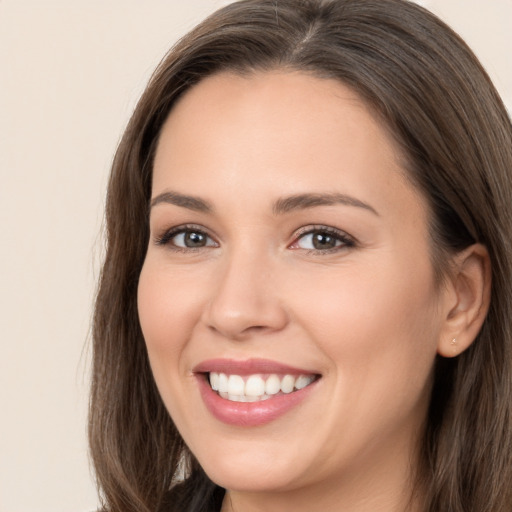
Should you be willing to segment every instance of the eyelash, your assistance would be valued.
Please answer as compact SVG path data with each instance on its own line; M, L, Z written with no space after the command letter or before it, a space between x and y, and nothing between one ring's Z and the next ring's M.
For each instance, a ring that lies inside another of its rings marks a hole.
M193 252L210 247L218 247L218 243L201 227L194 225L182 225L167 230L162 235L155 238L156 245L161 246L169 246L173 251L180 252ZM300 247L295 247L299 241L312 234L321 234L326 235L335 239L336 243L341 242L334 247L325 249L301 249L309 254L325 254L332 253L356 246L355 240L344 232L335 228L323 225L314 225L301 228L294 236L294 241L287 247L293 250L300 250ZM173 238L181 234L186 234L187 232L201 235L214 242L213 244L197 247L181 247L171 242Z
M307 226L300 229L296 235L294 240L289 247L296 250L300 249L299 247L295 248L293 246L297 245L299 241L305 238L307 235L318 234L326 235L335 239L335 243L340 242L340 244L334 247L325 249L301 249L310 254L326 254L333 253L356 246L355 240L346 233L338 229L323 225L314 225L312 226Z
M200 227L195 225L182 225L170 229L164 232L163 235L156 237L155 241L156 245L163 246L170 246L174 251L181 252L194 252L202 249L206 247L210 247L213 245L200 247L181 247L171 243L172 239L180 234L195 233L214 241L216 247L218 244L206 231Z

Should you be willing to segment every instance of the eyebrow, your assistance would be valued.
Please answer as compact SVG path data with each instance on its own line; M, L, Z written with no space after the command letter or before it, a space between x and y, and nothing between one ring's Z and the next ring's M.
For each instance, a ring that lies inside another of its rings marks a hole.
M378 212L370 205L358 199L348 195L339 193L308 193L295 195L279 199L274 204L273 209L274 215L284 214L295 210L306 209L321 206L328 206L336 204L340 204L350 206L361 208L369 211L378 216Z
M272 208L274 215L282 215L297 210L312 208L320 206L328 206L336 204L340 204L365 209L378 216L378 212L370 205L358 199L348 195L339 193L306 193L286 197L276 200ZM168 191L160 194L151 200L150 208L162 203L170 204L195 211L205 213L211 213L214 209L211 203L199 197L181 194L182 193Z
M151 200L150 206L151 208L159 204L164 203L171 204L180 207L186 208L198 212L209 213L213 211L212 205L206 200L193 196L181 194L177 192L165 192L160 194Z

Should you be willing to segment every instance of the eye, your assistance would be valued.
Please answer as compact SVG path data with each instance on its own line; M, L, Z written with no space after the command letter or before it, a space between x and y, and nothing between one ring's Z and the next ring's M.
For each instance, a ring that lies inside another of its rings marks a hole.
M200 229L190 226L192 227L182 227L174 228L168 231L162 236L156 239L157 245L170 245L174 248L180 250L195 249L199 249L207 247L217 247L218 245L209 235Z
M293 249L302 249L312 251L331 251L343 248L355 246L354 240L344 233L336 229L328 227L313 228L306 228L307 230L299 234L294 242L290 247Z

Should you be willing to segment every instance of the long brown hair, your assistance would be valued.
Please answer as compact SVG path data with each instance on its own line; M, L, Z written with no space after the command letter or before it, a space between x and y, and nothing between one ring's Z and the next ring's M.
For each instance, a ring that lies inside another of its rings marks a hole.
M224 493L208 479L183 442L161 400L153 380L138 319L136 299L138 281L148 241L148 205L151 194L152 161L160 129L178 97L206 77L224 70L242 74L271 69L292 69L338 80L354 89L383 121L400 145L409 177L430 202L433 264L441 279L446 268L447 255L477 242L487 245L492 263L493 281L490 311L476 342L457 359L436 361L434 389L422 447L423 461L416 484L424 490L424 512L510 512L512 508L512 126L503 104L483 68L462 40L438 19L420 7L403 0L242 0L219 10L181 40L161 62L137 106L115 156L108 189L106 213L107 249L96 304L93 331L93 369L89 431L91 452L105 508L108 512L218 510ZM178 484L180 474L187 476Z

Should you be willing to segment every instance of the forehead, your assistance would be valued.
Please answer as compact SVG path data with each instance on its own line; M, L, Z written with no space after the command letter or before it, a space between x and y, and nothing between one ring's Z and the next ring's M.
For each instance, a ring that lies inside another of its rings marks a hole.
M154 161L153 196L170 187L179 192L188 192L187 187L193 187L198 194L207 196L213 192L212 184L224 183L224 192L233 191L240 195L246 188L250 192L262 187L271 195L283 192L298 194L319 189L359 195L391 198L405 188L410 189L410 183L405 179L401 153L388 131L354 91L336 80L318 78L304 73L275 71L255 73L247 76L222 73L205 79L184 94L174 107L163 127Z
M178 128L183 136L187 128L198 135L199 124L205 133L211 127L218 129L235 123L240 127L245 122L253 129L251 133L247 131L240 133L241 137L247 134L256 137L258 128L264 128L262 135L271 131L284 133L294 127L293 135L296 139L300 135L310 139L327 138L333 128L340 129L340 119L346 126L359 124L364 120L366 134L370 136L376 132L386 137L388 143L392 145L392 137L388 137L386 128L368 108L359 95L350 88L337 80L321 78L301 72L275 71L255 72L244 76L226 72L207 77L187 91L177 100L164 125L161 140L173 138L172 131ZM323 125L324 129L320 131L314 131L309 128Z

